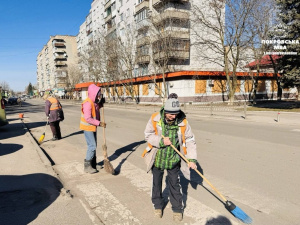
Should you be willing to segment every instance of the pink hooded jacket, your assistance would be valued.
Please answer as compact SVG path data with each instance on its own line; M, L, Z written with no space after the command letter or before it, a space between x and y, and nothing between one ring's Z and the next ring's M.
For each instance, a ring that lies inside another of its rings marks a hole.
M90 98L94 103L96 111L96 118L95 120L92 116L92 107L90 103L89 102L85 102L82 107L83 107L83 111L85 120L90 124L97 126L99 126L100 122L100 109L99 104L95 103L95 102L98 92L102 89L94 84L90 84L88 88L88 98Z

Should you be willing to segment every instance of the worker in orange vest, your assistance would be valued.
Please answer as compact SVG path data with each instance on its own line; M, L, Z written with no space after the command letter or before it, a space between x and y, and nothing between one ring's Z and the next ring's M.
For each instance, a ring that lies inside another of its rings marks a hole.
M88 88L88 96L83 102L81 106L81 112L80 129L83 130L87 145L87 150L86 157L84 161L84 172L89 173L94 173L98 172L96 166L96 159L97 137L97 126L106 127L105 123L100 121L100 108L103 106L104 100L101 93L101 88L95 85L96 84L91 84Z
M48 94L44 94L43 98L45 101L45 113L49 122L50 126L53 136L52 141L60 140L62 138L61 135L60 122L65 118L62 118L60 117L58 112L59 110L62 111L62 107L61 104L57 98L53 95L51 95L47 93Z

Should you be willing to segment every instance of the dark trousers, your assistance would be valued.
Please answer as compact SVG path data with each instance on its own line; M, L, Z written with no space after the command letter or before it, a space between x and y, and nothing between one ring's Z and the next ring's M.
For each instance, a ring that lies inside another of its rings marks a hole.
M58 137L56 138L61 139L61 134L60 127L59 125L60 121L56 121L54 122L50 122L50 127L53 134L53 137Z
M178 164L172 169L168 169L167 172L167 184L169 188L169 197L172 207L173 212L182 212L183 210L183 205L181 187L179 179L179 176L180 164ZM162 181L164 173L164 170L159 169L153 166L152 170L153 176L152 197L152 203L154 204L154 208L157 209L162 209L164 205L164 201L162 195Z

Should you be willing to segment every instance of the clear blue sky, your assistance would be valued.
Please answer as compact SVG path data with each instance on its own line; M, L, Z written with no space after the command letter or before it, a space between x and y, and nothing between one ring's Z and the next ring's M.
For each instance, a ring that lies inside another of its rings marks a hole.
M24 91L30 82L35 86L37 82L36 77L36 60L38 53L49 40L50 35L78 35L80 25L84 22L89 12L91 6L92 0L0 0L0 82L5 81L9 84L10 88L15 91Z

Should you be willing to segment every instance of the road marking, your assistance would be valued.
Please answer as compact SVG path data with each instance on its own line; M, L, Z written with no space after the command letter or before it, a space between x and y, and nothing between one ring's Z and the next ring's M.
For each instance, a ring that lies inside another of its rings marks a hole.
M294 129L291 131L300 132L300 129Z

